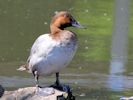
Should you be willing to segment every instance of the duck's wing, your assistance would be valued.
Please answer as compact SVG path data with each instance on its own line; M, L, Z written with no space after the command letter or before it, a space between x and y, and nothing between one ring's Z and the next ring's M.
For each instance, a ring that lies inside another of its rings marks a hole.
M21 66L19 67L21 68L16 69L20 71L29 70L29 62L31 59L31 57L39 52L41 48L40 48L43 44L45 47L45 48L43 51L43 52L47 51L45 50L46 49L50 46L48 46L49 44L48 45L49 38L50 40L49 34L42 34L44 35L40 35L35 41L31 48L29 57L28 58L26 64L25 64Z
M51 44L51 39L49 34L44 34L40 36L39 36L35 41L31 48L30 55L27 61L28 62L29 62L32 56L36 54L37 54L42 51L43 48L43 53L47 52L47 51Z

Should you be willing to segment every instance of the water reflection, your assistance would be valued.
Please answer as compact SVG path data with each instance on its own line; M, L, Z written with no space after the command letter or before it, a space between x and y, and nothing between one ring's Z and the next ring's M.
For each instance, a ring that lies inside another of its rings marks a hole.
M124 68L126 64L127 60L128 56L127 58L128 50L128 33L129 17L129 1L131 0L116 0L115 3L115 9L114 13L115 11L113 30L112 44L112 48L111 52L112 60L110 66L110 70L109 83L109 87L113 90L117 91L121 91L124 90L125 83L124 82L126 81L123 75L123 74L125 70L125 68Z
M119 60L112 60L110 65L110 69L109 82L108 80L109 86L110 88L115 91L120 91L124 90L124 83L125 77L124 79L123 73L125 70L124 66L125 64L123 61Z

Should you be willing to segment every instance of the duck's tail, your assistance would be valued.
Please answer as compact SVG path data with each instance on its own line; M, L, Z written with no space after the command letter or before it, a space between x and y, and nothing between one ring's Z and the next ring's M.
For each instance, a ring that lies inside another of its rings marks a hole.
M21 66L17 69L19 71L23 71L28 70L28 64L25 64Z

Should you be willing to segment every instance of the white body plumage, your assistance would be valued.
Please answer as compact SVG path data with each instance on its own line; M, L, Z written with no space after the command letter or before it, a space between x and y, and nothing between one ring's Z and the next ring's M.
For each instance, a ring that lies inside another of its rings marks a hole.
M35 71L37 71L37 74L40 75L47 76L45 75L50 75L50 74L59 72L60 70L68 65L72 59L75 53L77 46L77 44L76 37L73 38L74 34L73 33L69 31L65 31L64 33L60 33L62 34L58 40L54 39L49 35L51 34L45 34L38 37L38 38L33 45L31 49L30 55L28 59L28 68L30 72Z

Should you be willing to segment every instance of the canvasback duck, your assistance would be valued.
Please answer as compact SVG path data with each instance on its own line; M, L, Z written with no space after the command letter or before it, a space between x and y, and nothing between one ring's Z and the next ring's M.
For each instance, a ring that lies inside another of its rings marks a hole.
M18 70L23 71L23 70L27 70L32 73L33 73L36 83L36 86L39 86L39 81L38 83L39 76L45 76L50 75L54 73L56 74L56 80L55 85L58 86L60 85L59 77L59 73L61 70L62 69L68 65L72 59L76 51L77 47L77 37L75 33L71 31L65 30L66 27L72 27L70 26L81 28L83 28L72 16L69 12L65 11L60 11L53 17L50 26L51 32L48 34L44 34L38 37L34 43L31 48L30 55L28 59L26 64L21 66L20 67Z

